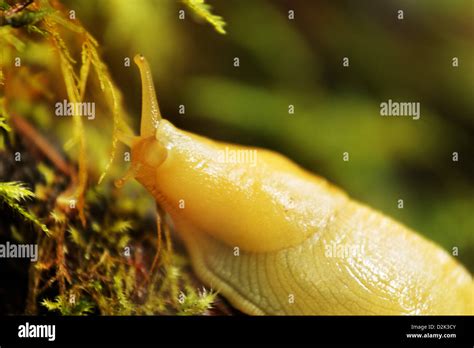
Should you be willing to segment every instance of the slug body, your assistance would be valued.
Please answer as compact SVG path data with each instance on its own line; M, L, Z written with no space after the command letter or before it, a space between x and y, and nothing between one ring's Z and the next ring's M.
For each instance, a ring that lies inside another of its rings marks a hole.
M132 141L132 164L136 172L135 177L154 197L170 216L191 257L193 268L202 281L225 296L235 307L248 314L333 315L360 314L398 315L403 314L473 314L473 284L471 275L453 258L439 247L406 227L362 204L351 200L346 194L323 179L304 170L283 156L271 151L217 142L179 129L160 117L149 68L143 57L134 58L142 73L143 97L141 135ZM227 154L254 154L254 161L233 161Z

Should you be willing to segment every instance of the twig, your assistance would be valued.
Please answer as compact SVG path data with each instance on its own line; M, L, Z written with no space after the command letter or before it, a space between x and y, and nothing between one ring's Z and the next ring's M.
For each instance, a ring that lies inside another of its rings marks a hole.
M35 129L22 117L17 115L10 118L13 126L17 132L38 148L43 155L50 160L57 169L67 176L71 177L74 183L76 177L75 170L67 163L59 152Z

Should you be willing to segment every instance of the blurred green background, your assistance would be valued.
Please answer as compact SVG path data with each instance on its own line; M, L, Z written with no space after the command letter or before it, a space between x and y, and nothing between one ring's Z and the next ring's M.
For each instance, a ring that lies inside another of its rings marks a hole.
M227 23L227 35L220 35L207 23L199 23L182 3L174 0L140 1L116 0L78 1L63 1L96 37L114 78L124 93L124 101L137 131L140 112L140 81L136 66L124 67L124 58L142 52L151 63L162 114L181 128L217 139L274 149L346 190L353 198L366 203L404 223L442 245L450 253L454 247L459 248L459 258L472 272L474 268L474 49L474 4L473 0L363 1L296 1L232 0L210 1L214 13L222 16ZM380 103L389 100L421 103L421 119L416 121L408 117L390 118L380 116ZM342 67L342 57L349 57L350 67ZM184 9L187 16L183 21L178 18L178 11ZM295 20L288 20L288 10L295 10ZM452 57L459 57L459 67L452 67ZM295 115L288 115L288 104L295 106ZM459 162L452 162L452 152L459 152ZM234 56L240 58L240 68L233 67ZM404 10L404 20L397 19L397 10ZM343 161L343 152L350 152L350 162ZM404 199L404 209L397 209L398 199ZM179 104L185 105L185 115L179 115Z

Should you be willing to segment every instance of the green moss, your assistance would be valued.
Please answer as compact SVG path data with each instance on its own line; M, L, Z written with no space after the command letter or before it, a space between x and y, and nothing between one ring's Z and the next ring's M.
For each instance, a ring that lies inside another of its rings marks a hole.
M15 239L38 243L39 247L38 261L30 267L27 312L33 314L52 312L64 315L140 315L203 314L211 307L215 294L198 288L185 258L173 251L168 224L164 223L157 227L150 223L150 209L155 203L140 186L129 182L123 190L116 189L113 179L125 171L123 164L116 168L113 164L118 145L118 131L127 132L126 114L121 95L99 54L99 44L78 22L69 20L66 10L55 8L47 1L37 1L33 7L15 13L15 25L0 26L0 43L5 57L29 57L29 49L35 49L35 55L51 57L40 64L25 64L23 71L27 74L34 65L35 75L45 76L47 83L41 83L9 71L14 66L2 66L0 80L23 88L22 109L14 109L19 104L12 100L1 104L13 109L3 110L0 119L0 130L10 132L16 142L19 138L7 123L9 113L22 116L38 127L38 137L45 133L59 142L64 134L69 141L63 145L69 158L62 159L70 168L70 175L56 163L33 161L11 170L28 172L36 186L31 190L21 183L0 183L0 202L47 233L32 235L27 223L19 222L9 226ZM54 128L37 113L38 106L51 100L61 100L66 94L70 101L81 101L86 94L94 95L103 115L112 121L111 136L91 132L79 117L74 117L66 128L61 128L58 121ZM24 201L36 198L33 211L41 216L41 220L23 206ZM11 156L15 150L10 141L4 150ZM43 35L39 36L31 32L33 24ZM106 163L105 169L93 167L95 163ZM89 160L92 147L98 160ZM180 293L187 294L184 302L178 299ZM28 91L35 91L35 98L30 98ZM107 149L100 153L94 149ZM165 233L156 233L157 228ZM52 144L50 152L56 149Z
M0 182L0 203L2 203L10 208L12 212L17 214L25 220L34 224L44 232L48 234L50 233L49 229L35 215L24 208L21 204L23 202L34 198L35 194L28 189L23 183L17 182Z
M206 21L211 24L218 33L223 34L227 34L224 28L226 24L221 16L214 15L211 11L210 5L206 4L204 0L182 0L193 12L198 18Z

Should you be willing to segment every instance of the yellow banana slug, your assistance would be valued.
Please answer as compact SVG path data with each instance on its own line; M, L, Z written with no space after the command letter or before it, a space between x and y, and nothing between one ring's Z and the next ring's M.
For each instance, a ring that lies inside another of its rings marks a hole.
M134 58L141 71L143 92L141 134L132 141L132 166L137 180L153 195L157 202L170 216L190 255L194 270L204 283L217 290L237 308L245 313L263 315L358 315L445 314L473 314L473 281L469 272L440 247L399 223L368 207L351 199L342 191L321 178L306 171L285 157L274 152L215 141L179 129L160 117L149 66L141 55ZM237 162L236 155L242 155L243 160Z

